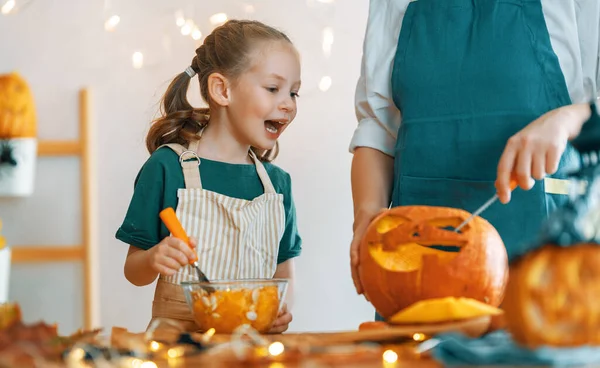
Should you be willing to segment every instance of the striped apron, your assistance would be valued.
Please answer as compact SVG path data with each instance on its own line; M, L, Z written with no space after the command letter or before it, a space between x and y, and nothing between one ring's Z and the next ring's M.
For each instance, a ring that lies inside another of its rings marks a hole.
M262 278L273 278L276 270L279 245L285 226L285 215L283 203L283 195L277 193L263 165L252 151L249 152L264 188L264 193L252 200L234 198L203 189L200 177L201 161L196 152L200 140L195 140L188 148L175 144L166 145L178 154L185 181L185 189L178 189L178 202L176 213L188 235L198 239L197 252L199 266L210 280ZM189 265L181 268L174 276L160 276L156 286L152 310L152 320L167 318L178 321L186 331L194 331L198 329L194 322L190 309L187 305L180 282L197 280L195 268Z

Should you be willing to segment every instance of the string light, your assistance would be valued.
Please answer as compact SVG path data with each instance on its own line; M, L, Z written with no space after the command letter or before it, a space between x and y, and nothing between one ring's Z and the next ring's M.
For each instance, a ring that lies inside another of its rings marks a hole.
M5 15L9 14L14 8L16 4L15 0L9 0L5 2L1 9L2 14Z
M202 342L207 343L209 342L213 335L214 336L216 332L217 331L213 328L211 328L205 332L202 336L201 338Z
M178 10L175 14L176 20L176 24L178 27L182 27L186 22L186 21L181 10Z
M323 76L321 79L321 81L319 83L319 89L324 92L328 90L331 86L332 85L332 81L331 77L327 76Z
M174 348L170 348L167 353L168 357L172 359L180 357L184 355L184 349L181 347L176 347Z
M143 360L136 358L131 358L133 359L129 360L129 363L132 368L141 368L141 367L144 362Z
M120 17L117 15L112 15L112 16L108 18L104 25L105 30L111 32L109 31L114 31L114 30L119 23L120 21Z
M123 358L120 362L119 367L138 368L157 368L157 364L151 361L147 361L137 358Z
M392 364L398 361L398 354L395 352L391 350L386 350L383 354L383 359L385 363Z
M81 362L85 357L85 352L84 350L80 348L77 348L72 350L68 357L68 360L71 362Z
M159 350L161 346L161 344L156 341L151 341L150 343L150 347L149 347L151 351L155 352Z
M181 34L185 36L190 35L193 29L194 23L192 20L188 19L185 23L181 28Z
M144 57L142 53L138 51L137 51L133 53L132 58L132 64L135 69L139 69L143 67L144 59Z
M332 27L326 27L323 29L322 36L323 37L322 44L322 48L324 53L326 57L329 57L331 53L332 45L334 41L334 36Z
M202 35L201 31L197 28L199 27L195 27L191 34L191 36L194 40L198 40L201 39Z
M274 343L270 344L268 348L269 354L273 356L277 356L281 355L284 351L284 345L280 342L272 342Z
M228 16L224 13L215 13L217 14L213 14L209 19L210 23L216 26L220 25L224 23L228 20Z
M418 342L421 341L425 340L425 335L421 333L417 333L413 334L413 340Z

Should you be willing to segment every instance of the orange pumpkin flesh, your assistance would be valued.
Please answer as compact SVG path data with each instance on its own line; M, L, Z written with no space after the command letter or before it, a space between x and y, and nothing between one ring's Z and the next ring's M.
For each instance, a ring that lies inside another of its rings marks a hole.
M600 247L596 244L580 244L569 247L562 247L547 245L528 254L511 264L510 275L503 306L507 326L516 341L526 346L533 348L545 345L565 347L587 345L600 345Z
M479 217L475 218L458 233L452 230L471 215L467 212L459 209L428 206L399 206L384 212L375 218L369 226L361 243L359 273L367 297L381 316L387 319L399 311L421 300L453 296L471 298L498 307L502 301L504 291L508 276L508 262L506 250L498 233L490 223Z

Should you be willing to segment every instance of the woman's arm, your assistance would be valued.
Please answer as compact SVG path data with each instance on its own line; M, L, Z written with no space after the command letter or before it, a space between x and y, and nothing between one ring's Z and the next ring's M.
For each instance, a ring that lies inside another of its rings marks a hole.
M355 152L352 162L351 173L352 195L354 206L354 214L355 220L379 211L383 208L388 208L390 204L393 180L393 171L394 159L378 150L367 147L359 147Z
M394 159L378 150L366 147L356 149L352 162L351 179L354 208L353 238L350 249L351 267L351 273L357 293L362 294L363 290L358 271L359 263L360 243L364 233L372 220L380 211L389 208L393 181L393 167Z
M354 210L353 238L350 252L352 276L356 290L360 295L363 291L358 272L360 242L366 228L375 215L381 210L389 207L393 182L393 166L396 141L402 115L393 102L391 86L392 67L396 52L398 36L409 0L371 0L363 48L360 77L357 84L355 96L355 110L358 124L351 141L350 150L354 155L352 162L351 176L352 194Z

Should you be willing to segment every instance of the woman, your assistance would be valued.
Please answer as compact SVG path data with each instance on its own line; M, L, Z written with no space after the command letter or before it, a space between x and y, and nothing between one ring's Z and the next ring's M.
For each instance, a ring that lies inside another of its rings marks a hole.
M371 0L363 54L361 73L356 92L356 114L359 122L349 149L354 153L352 167L352 184L354 207L354 237L351 247L352 276L358 293L363 291L357 272L359 242L368 224L381 209L401 205L429 205L455 207L473 212L497 191L503 205L494 204L481 215L496 227L505 242L510 259L523 252L548 214L566 199L566 173L578 167L580 159L568 141L576 136L584 123L597 114L590 103L600 94L600 0ZM510 175L515 176L522 191L509 192Z

